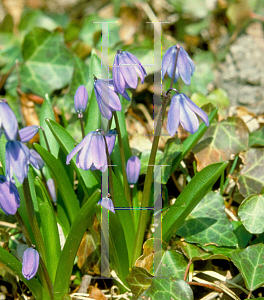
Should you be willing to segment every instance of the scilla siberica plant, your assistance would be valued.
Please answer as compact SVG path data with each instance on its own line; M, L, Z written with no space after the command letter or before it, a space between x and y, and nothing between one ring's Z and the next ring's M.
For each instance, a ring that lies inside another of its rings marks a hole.
M104 211L110 217L100 223L108 222L108 227L102 226L101 237L105 244L109 239L109 267L105 268L101 259L101 270L110 270L122 290L130 290L127 277L141 254L146 230L149 218L153 216L149 209L152 205L154 197L151 193L153 184L153 175L162 123L157 122L143 188L139 196L137 183L141 167L140 157L132 156L128 141L122 104L124 99L130 101L128 89L136 89L138 84L138 76L142 84L147 74L145 69L137 58L129 52L118 50L113 63L113 79L94 79L94 100L88 98L88 93L85 85L81 85L76 91L74 99L75 109L81 124L82 139L78 144L66 130L55 121L49 97L45 95L45 101L42 107L42 115L49 114L49 118L41 121L41 127L37 126L26 127L18 132L18 127L16 117L4 99L0 103L0 134L4 133L6 139L5 160L1 165L6 165L1 170L5 175L0 177L0 206L6 214L15 214L28 248L24 253L23 264L6 250L0 247L0 262L12 270L30 289L37 300L59 300L68 298L70 281L79 245L87 229L98 239L98 235L92 225L95 215L99 221ZM166 73L171 79L170 88L163 95L162 100L163 106L159 113L160 120L166 119L165 112L173 91L167 122L167 128L170 135L174 136L180 123L187 131L195 135L189 137L192 141L185 150L185 156L209 125L209 119L205 112L196 105L185 95L178 92L172 85L180 78L189 85L195 68L193 62L185 50L178 45L172 47L165 53L162 64L163 79ZM177 200L177 206L168 207L166 214L162 219L162 239L167 243L188 215L204 196L207 191L204 187L213 185L225 168L227 163L221 163L206 169L207 177L203 179L203 170L197 174L194 183L187 186ZM40 129L40 144L33 144L36 152L25 145ZM107 130L99 129L101 117L107 120ZM20 199L15 183L20 187L20 191L23 195L23 206L19 207ZM175 169L184 157L183 155L172 162ZM200 126L196 114L204 121ZM103 182L104 174L109 175L107 180ZM187 283L182 280L181 284L186 287ZM161 228L161 224L157 224L157 230ZM93 118L100 112L98 119ZM109 234L108 240L104 234ZM101 185L107 183L106 187Z

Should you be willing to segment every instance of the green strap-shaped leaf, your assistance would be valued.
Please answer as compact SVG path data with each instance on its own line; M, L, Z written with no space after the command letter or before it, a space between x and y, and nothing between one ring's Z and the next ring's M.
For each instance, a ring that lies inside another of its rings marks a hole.
M39 117L40 122L40 126L42 126L44 130L47 140L51 152L57 159L59 149L59 145L49 128L46 123L45 120L47 118L52 120L55 121L55 117L51 103L49 98L46 94L45 96L45 100L43 104L42 105ZM40 130L40 144L43 148L47 150L47 147L42 130Z
M105 228L101 228L104 235L109 235L109 254L110 262L112 267L116 272L118 276L126 286L126 278L129 272L129 268L128 251L129 247L127 247L124 234L125 229L123 229L118 217L114 214L109 212L109 219L104 222L102 227L108 223L105 223L109 220L109 231L106 225ZM101 218L101 209L105 211L102 215L107 216L106 208L99 206L95 207L95 209L97 218L102 225ZM104 240L108 240L107 236ZM102 245L102 240L101 243Z
M41 220L41 226L44 242L46 257L47 267L52 283L54 284L57 267L58 262L61 251L60 247L60 243L55 213L48 195L44 185L40 179L36 176L35 183L36 193L40 216Z
M48 296L48 292L45 292L42 286L36 278L32 278L31 280L27 280L22 274L22 264L11 254L1 247L0 248L0 262L8 269L19 277L28 287L36 298L36 299L41 300L39 299L44 299L43 295L47 294ZM47 299L49 298L44 298Z
M241 274L245 281L246 287L251 291L253 291L264 284L264 274L263 270L264 260L264 244L259 244L250 246L243 250L239 250L232 254L231 259L238 269L240 270Z
M94 213L94 206L99 200L101 196L101 192L98 188L94 193L85 203L76 216L72 224L71 229L68 236L65 244L61 253L58 265L54 287L54 300L61 300L62 296L68 294L68 290L70 282L70 278L76 254L83 236L87 228L91 218Z
M166 214L163 219L162 226L163 240L167 243L183 223L186 218L195 207L199 203L219 177L224 170L228 164L228 162L222 162L210 165L206 167L194 176L190 182L182 192L174 204L168 210Z
M135 238L135 232L131 211L127 209L125 209L129 206L124 193L123 188L120 184L114 173L112 173L113 175L114 196L115 202L115 206L118 207L125 208L121 210L116 210L116 214L119 219L124 231L130 263L131 263L134 244Z
M52 120L46 119L46 123L47 123L50 129L60 145L60 146L63 151L65 155L68 155L72 150L75 146L75 141L67 131L60 125ZM96 172L93 172L89 170L85 171L77 167L75 160L76 159L72 159L71 162L72 163L78 177L87 196L91 195L95 188L99 188L101 184L101 178L99 178L96 174Z
M61 161L57 159L50 153L39 145L38 144L34 144L35 148L52 172L56 180L62 197L64 201L65 206L70 222L72 223L78 212L80 208L79 203L70 181L62 165Z

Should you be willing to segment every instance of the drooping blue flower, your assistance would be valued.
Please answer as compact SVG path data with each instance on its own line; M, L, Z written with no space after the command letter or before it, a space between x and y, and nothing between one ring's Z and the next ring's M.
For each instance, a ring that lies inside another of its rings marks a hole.
M5 176L1 175L0 176L0 207L4 212L7 215L14 215L17 211L18 206L19 208L20 202L20 197L17 189L14 183L7 181Z
M12 141L10 140L15 140L17 139L18 129L18 125L16 117L14 113L7 103L8 102L4 99L0 100L0 138L3 132L4 133L7 140Z
M33 149L30 149L30 163L37 169L41 169L43 168L45 164L43 160L39 154Z
M139 177L140 171L141 163L138 157L137 156L133 156L128 159L126 169L127 180L130 185L130 187L133 187L137 182Z
M171 100L171 104L169 109L168 116L167 129L169 134L173 137L176 132L178 128L180 123L181 123L184 129L190 133L194 133L198 130L199 126L199 122L196 114L204 121L207 126L209 126L209 122L207 114L193 102L184 94L175 94Z
M27 176L30 160L30 154L29 150L22 142L18 141L8 141L6 144L6 177L8 181L12 181L13 179L13 173L14 173L21 184L24 180Z
M115 213L114 207L113 203L111 199L107 197L103 197L100 201L99 199L98 205L100 205L104 207L114 213Z
M185 84L190 85L191 81L191 77L193 74L195 70L195 65L191 58L190 58L188 54L182 47L178 45L177 46L173 45L175 46L170 47L165 53L162 60L162 78L164 79L165 74L167 73L170 78L172 78L174 67L175 62L176 58L177 48L179 48L179 50L176 69L175 74L174 83L176 83L179 77L181 77Z
M74 102L75 108L76 113L83 113L85 110L87 105L88 99L88 93L84 85L82 85L77 88L74 98Z
M103 173L107 168L107 159L105 147L105 142L101 131L92 131L69 153L67 157L66 164L69 164L74 155L78 153L76 160L76 165L84 170L92 169L90 170L100 169ZM108 147L109 155L111 154L115 141L115 134L112 132L108 132L105 136Z
M125 88L129 87L135 89L138 84L138 80L137 78L139 75L142 85L147 74L145 69L137 58L132 54L128 52L124 51L118 50L116 55L115 55L113 67L113 82L115 91L121 94L124 92Z
M21 141L21 142L25 143L29 141L37 134L40 127L41 126L34 125L29 126L25 127L20 130L19 129L19 133Z
M112 115L112 111L121 111L122 109L121 103L119 98L115 91L114 92L113 80L105 80L95 79L94 82L94 89L96 97L100 112L101 112L102 116L109 120L111 119ZM124 90L123 95L127 100L126 96L130 100L129 96L127 94Z
M38 251L32 248L29 248L25 250L23 255L22 272L23 276L28 280L29 280L35 276L37 272L39 265L39 255Z

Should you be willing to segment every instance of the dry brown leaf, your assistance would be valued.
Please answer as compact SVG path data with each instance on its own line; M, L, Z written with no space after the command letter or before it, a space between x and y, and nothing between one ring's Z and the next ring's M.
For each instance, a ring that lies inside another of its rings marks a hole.
M87 258L96 248L96 246L92 237L91 234L86 232L83 237L77 253L78 260L77 264L80 270L83 266Z
M103 293L102 293L100 289L97 288L97 284L96 282L95 286L89 286L88 291L88 292L90 295L89 297L94 299L97 300L107 300L107 299Z

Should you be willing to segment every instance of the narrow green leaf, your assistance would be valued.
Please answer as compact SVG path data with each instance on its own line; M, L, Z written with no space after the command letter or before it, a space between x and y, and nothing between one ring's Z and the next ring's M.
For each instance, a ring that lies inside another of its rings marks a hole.
M63 198L65 207L71 223L72 223L78 212L80 208L79 202L73 189L70 181L63 167L61 162L58 160L50 153L39 145L38 144L34 144L34 146L37 151L41 156L50 169L54 176L61 194L62 198Z
M54 135L58 142L65 155L68 155L72 150L75 146L76 142L75 141L71 136L62 126L55 122L51 120L47 119L46 121L50 129ZM74 169L87 196L91 195L95 188L99 188L101 184L101 178L98 177L96 173L89 170L85 171L77 167L76 164L75 159L72 159L71 162L73 165Z
M182 153L177 156L173 161L170 173L172 175L177 168L180 163L193 148L201 138L207 130L209 128L205 125L204 121L199 127L199 129L195 133L190 135L183 143L183 146ZM211 113L209 116L209 123L211 124L213 120L216 116L217 114L218 108L215 108Z
M125 229L123 229L118 217L113 213L109 212L109 230L106 228L102 230L103 234L109 234L109 254L110 262L112 267L116 272L118 276L126 286L126 278L129 272L129 263L127 247L124 234ZM95 209L97 218L102 225L101 218L101 209L106 211L102 214L107 216L106 208L99 206L95 207Z
M55 118L52 106L49 98L46 94L44 103L42 105L39 117L40 122L40 126L42 126L44 130L50 149L51 153L56 157L57 157L59 149L59 145L52 133L47 125L45 121L46 118L48 118L54 121L55 121ZM42 130L40 130L40 144L43 148L47 150L47 147Z
M118 120L118 121L120 128L122 141L124 150L125 158L126 161L132 156L131 151L128 140L128 135L126 127L125 116L125 115L122 111L118 111L116 112ZM120 151L118 147L116 146L113 151L114 152L110 155L114 165L116 165L114 168L115 173L120 183L123 183L122 163L121 160ZM113 118L113 123L112 128L115 128L115 123Z
M94 90L93 90L90 98L88 102L88 110L86 115L85 124L85 132L86 136L89 132L93 131L95 131L100 128L101 128L101 115L96 98Z
M163 219L162 225L163 239L167 243L183 223L186 218L195 207L199 203L219 177L228 164L228 162L222 162L210 165L206 167L194 176L190 182L182 192L174 204L168 210Z
M31 280L27 280L22 274L22 264L11 254L1 247L0 248L0 262L8 269L19 277L28 287L36 298L37 299L43 299L43 297L44 293L48 294L48 292L45 292L42 286L36 278L32 278Z
M126 209L129 206L125 196L123 188L120 184L114 173L113 174L113 179L115 206L117 207L124 208L121 210L116 210L116 214L122 225L124 232L128 251L129 259L130 265L131 263L135 238L135 232L134 225L132 217L132 214L130 210Z
M52 283L54 284L57 266L61 250L60 247L60 243L56 218L52 204L46 189L40 178L36 177L35 182L36 193L40 216L41 220L41 227L44 241L44 245L46 254L47 267Z
M62 296L68 294L69 285L70 283L70 278L76 254L83 236L89 224L91 218L94 213L94 206L99 200L101 196L101 192L98 188L94 193L83 206L79 211L74 220L71 227L70 231L63 249L61 253L58 265L54 287L54 300L61 300Z

